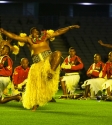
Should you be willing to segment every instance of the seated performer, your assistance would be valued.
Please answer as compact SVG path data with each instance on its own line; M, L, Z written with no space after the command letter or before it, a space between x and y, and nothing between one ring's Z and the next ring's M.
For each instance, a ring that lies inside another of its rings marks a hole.
M76 51L75 51L74 47L70 47L69 50L69 56L67 56L61 66L62 70L66 71L65 72L65 77L64 75L61 79L61 85L63 93L63 95L59 98L67 98L69 93L71 96L74 95L74 92L76 88L78 85L80 78L80 76L79 71L83 68L83 64L80 58L76 55Z
M27 79L30 67L29 66L29 62L27 58L22 58L20 63L22 64L18 66L17 66L14 70L12 77L12 81L14 85L14 87L16 90L20 89L21 88L22 90L22 86L26 86ZM17 94L18 92L17 90L17 93L16 92L16 91L13 92L14 95Z
M31 52L32 56L33 64L31 65L28 77L26 88L26 90L24 94L22 102L23 102L23 106L28 109L31 109L32 107L32 111L34 111L40 106L41 106L45 105L48 101L52 99L53 95L54 96L58 89L59 77L60 67L59 67L61 56L61 52L59 51L51 52L51 50L49 46L49 40L50 40L55 37L65 33L71 29L77 28L81 28L80 27L79 25L73 25L63 28L59 29L53 32L47 31L41 31L36 29L38 28L35 27L31 28L30 32L30 36L22 37L13 33L7 31L2 28L0 30L1 33L4 34L9 37L16 40L27 44Z
M5 45L2 47L0 59L0 103L3 97L3 92L6 88L10 82L11 80L10 81L10 77L12 74L12 70L13 62L11 58L9 56L10 50L9 46Z
M95 54L94 57L94 62L89 68L87 71L87 76L91 78L91 79L86 80L82 86L82 88L86 88L85 89L84 97L86 98L91 96L91 97L97 94L98 91L102 89L102 83L106 80L102 78L99 78L99 75L101 71L104 66L104 64L101 60L101 56L99 54Z
M101 78L107 77L107 80L103 83L102 88L103 90L106 89L107 96L112 96L112 51L110 52L109 52L108 56L108 60L105 64L104 68L103 68L101 77L103 77Z

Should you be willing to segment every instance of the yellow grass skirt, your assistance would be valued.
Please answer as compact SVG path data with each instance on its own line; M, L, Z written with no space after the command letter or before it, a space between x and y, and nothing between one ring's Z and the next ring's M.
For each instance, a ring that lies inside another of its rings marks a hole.
M38 63L36 63L32 64L32 65L29 72L28 77L28 81L26 85L26 90L24 94L23 95L23 106L28 109L32 108L35 105L43 106L44 105L49 101L50 101L57 91L58 89L59 78L60 66L58 66L58 67L54 73L52 74L54 74L52 79L48 79L47 76L48 72L52 69L51 68L49 61L49 56L46 60L42 61L41 61Z

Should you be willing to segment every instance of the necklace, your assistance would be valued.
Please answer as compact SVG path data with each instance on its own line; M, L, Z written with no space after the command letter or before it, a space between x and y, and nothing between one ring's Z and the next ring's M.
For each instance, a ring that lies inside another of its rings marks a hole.
M40 37L38 38L33 38L32 41L34 44L40 44L38 43L43 42L46 37L46 31L42 31Z

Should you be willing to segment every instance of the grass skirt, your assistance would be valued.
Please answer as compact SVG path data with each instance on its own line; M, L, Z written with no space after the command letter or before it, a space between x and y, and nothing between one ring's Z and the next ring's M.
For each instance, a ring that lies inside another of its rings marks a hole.
M49 56L46 60L42 61L41 61L38 63L36 63L32 64L32 65L29 72L28 76L28 80L26 86L26 90L24 94L23 95L23 106L28 109L32 108L35 105L43 106L44 105L49 101L50 101L57 91L58 89L59 78L60 66L58 66L58 67L54 73L53 72L53 77L52 79L48 79L47 76L48 72L52 71L51 70L51 67L49 61Z

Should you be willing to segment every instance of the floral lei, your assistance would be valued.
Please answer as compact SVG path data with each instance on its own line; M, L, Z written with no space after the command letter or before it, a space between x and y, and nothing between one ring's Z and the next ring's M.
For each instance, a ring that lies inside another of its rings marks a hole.
M40 37L38 38L33 38L32 41L34 44L40 44L38 43L43 42L46 37L46 33L47 35L46 31L42 31Z

